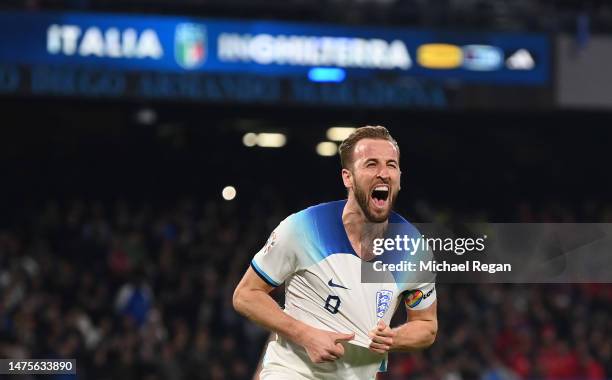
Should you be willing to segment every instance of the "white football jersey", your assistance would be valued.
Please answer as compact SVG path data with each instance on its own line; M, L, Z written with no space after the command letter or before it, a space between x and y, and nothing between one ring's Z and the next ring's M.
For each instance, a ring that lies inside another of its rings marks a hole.
M302 348L279 337L268 345L263 363L262 378L314 378L373 379L378 371L386 370L386 356L373 353L367 349L371 341L368 334L382 318L388 326L397 307L404 301L407 307L417 310L429 307L436 299L435 284L431 282L424 283L412 282L409 273L388 272L386 282L374 283L361 283L362 261L352 248L342 221L342 215L346 199L310 207L283 220L273 232L264 247L256 254L251 263L251 267L264 281L275 287L285 283L285 312L298 320L319 329L344 333L355 332L355 338L346 345L346 354L340 359L331 363L313 364ZM403 226L404 233L412 237L421 237L417 229L396 213L391 213L388 222ZM408 261L416 256L407 255Z

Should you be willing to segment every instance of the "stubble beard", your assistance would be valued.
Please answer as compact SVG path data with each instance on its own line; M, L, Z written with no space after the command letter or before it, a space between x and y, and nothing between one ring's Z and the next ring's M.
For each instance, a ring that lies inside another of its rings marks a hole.
M366 221L372 223L382 223L386 221L394 207L397 196L397 192L392 194L390 188L389 201L389 206L387 210L384 214L378 215L373 214L370 210L369 206L369 202L370 194L355 183L354 184L354 191L355 197L366 218Z

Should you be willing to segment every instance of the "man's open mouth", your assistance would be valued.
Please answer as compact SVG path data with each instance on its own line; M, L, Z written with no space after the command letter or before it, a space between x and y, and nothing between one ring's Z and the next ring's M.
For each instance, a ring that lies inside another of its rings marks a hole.
M383 184L385 185L378 185L372 190L371 194L371 198L374 204L377 208L382 208L386 205L389 195L390 190L389 185Z

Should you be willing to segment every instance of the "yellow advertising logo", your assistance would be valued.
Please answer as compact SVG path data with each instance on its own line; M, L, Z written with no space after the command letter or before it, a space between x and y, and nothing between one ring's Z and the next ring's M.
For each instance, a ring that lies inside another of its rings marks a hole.
M455 45L447 44L423 44L417 50L417 62L423 67L433 69L451 69L460 67L462 63L463 55L461 48Z

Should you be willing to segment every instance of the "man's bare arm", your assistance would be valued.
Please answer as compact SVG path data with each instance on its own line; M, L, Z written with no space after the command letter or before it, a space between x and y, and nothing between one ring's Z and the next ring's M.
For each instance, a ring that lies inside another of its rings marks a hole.
M279 306L269 294L274 288L264 281L249 267L247 271L236 288L233 295L233 305L236 311L258 324L281 335L290 340L297 343L301 341L306 325L283 312Z
M354 333L345 334L321 330L308 325L286 314L282 310L269 294L274 288L264 281L249 267L247 271L236 288L233 297L233 305L236 311L258 324L276 333L305 348L311 360L316 363L336 360L344 354L344 348L340 342L354 339Z
M426 348L432 345L436 337L438 328L437 315L437 300L432 305L425 309L421 310L407 310L408 317L407 322L393 329L396 333L393 344L391 348L392 351L408 351Z

